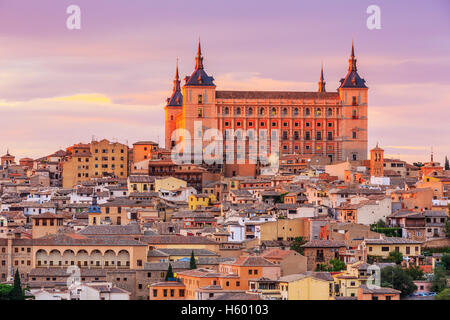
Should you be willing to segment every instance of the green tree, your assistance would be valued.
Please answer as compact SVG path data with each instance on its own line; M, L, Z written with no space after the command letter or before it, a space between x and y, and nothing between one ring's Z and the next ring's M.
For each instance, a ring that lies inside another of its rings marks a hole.
M299 236L299 237L294 238L292 243L290 247L290 250L293 250L303 255L304 253L304 248L301 246L303 245L307 242L303 237Z
M450 238L450 220L448 219L447 219L444 226L444 230L447 238Z
M408 273L407 274L411 276L413 280L422 280L424 279L424 275L423 270L418 266L412 265L408 268L404 270Z
M450 163L448 158L447 157L446 155L445 158L445 170L450 170Z
M447 283L446 277L446 273L443 267L439 266L435 268L433 277L431 281L431 290L434 292L439 292L443 291L446 287Z
M317 271L334 272L338 272L346 269L346 264L342 261L338 259L332 259L327 263L321 264L314 270Z
M330 266L329 271L336 272L341 271L346 269L346 264L342 261L338 259L331 259L329 262Z
M13 286L6 284L0 284L0 300L9 300L10 292L12 291L13 287Z
M24 300L24 295L22 290L20 278L19 273L17 268L15 273L14 280L14 285L9 295L10 300Z
M386 222L381 219L379 219L376 224L376 226L382 228L387 227Z
M191 251L190 264L190 269L197 269L196 261L195 258L193 250Z
M398 266L403 260L403 256L400 252L396 251L393 251L389 253L388 260L389 260L396 263Z
M441 258L441 263L440 261L441 266L447 271L450 271L450 254L446 253L444 253Z
M448 289L445 289L438 294L436 295L435 299L438 300L450 300L450 288L446 288Z
M391 267L393 266L389 266L381 269L381 286L386 287L390 287L401 291L401 296L406 296L412 293L417 290L417 286L413 282L413 278L403 269L399 266Z
M174 278L173 270L172 269L172 265L169 263L168 269L166 274L165 281L169 281L169 280Z
M420 168L421 167L425 165L421 162L414 162L413 165Z

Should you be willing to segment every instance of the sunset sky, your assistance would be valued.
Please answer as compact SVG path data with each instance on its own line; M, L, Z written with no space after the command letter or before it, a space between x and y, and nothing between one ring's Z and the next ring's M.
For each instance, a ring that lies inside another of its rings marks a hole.
M437 161L443 163L445 155L450 155L450 0L415 1L409 0L319 0L311 1L287 0L167 1L130 0L38 0L0 0L0 154L6 153L7 147L15 157L41 157L79 142L89 142L93 136L130 144L139 140L164 141L164 104L171 91L177 56L182 77L192 73L198 37L201 37L205 68L208 74L214 76L217 89L316 91L323 60L327 92L336 90L340 79L346 75L352 38L354 38L359 73L369 86L369 149L378 142L388 156L409 161L428 161L431 145ZM73 3L81 7L81 30L67 30L66 25L66 8ZM373 3L381 7L381 30L368 30L366 8Z

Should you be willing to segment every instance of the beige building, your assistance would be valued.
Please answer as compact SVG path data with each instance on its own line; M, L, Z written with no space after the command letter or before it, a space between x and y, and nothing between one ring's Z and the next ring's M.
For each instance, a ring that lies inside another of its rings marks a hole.
M63 188L72 188L81 182L90 180L92 178L99 178L111 176L115 176L121 178L126 178L128 175L128 146L117 142L111 142L104 139L100 141L93 140L90 144L84 144L80 143L67 148L67 154L62 164L63 168Z
M76 185L84 181L88 181L90 177L91 157L90 144L85 144L80 143L67 148L66 156L62 164L63 188L72 188Z
M187 182L183 180L172 177L167 177L165 178L159 178L155 179L154 186L155 184L155 192L159 192L161 189L167 191L171 191L176 190L182 188L186 188L187 186Z
M32 217L32 235L33 239L38 238L52 234L56 234L60 229L64 228L63 223L64 220L63 215L49 213L44 213Z
M307 258L299 253L295 251L291 250L285 250L274 248L275 249L270 249L264 252L261 256L267 260L275 264L280 266L281 270L281 276L286 276L286 275L302 273L307 271Z
M128 175L128 146L117 142L110 142L105 139L98 141L92 141L90 145L92 157L92 165L90 169L90 176L93 178L99 178L107 176L115 176L121 178L126 178Z
M273 240L292 240L296 237L302 236L307 239L309 238L309 220L306 218L298 218L296 219L280 219L276 221L268 222L264 223L260 225L260 241Z

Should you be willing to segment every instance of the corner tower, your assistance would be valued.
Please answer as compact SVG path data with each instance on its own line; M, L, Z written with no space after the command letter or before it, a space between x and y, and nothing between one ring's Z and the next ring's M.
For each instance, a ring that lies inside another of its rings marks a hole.
M171 140L172 133L177 127L176 119L177 115L181 114L182 109L183 97L181 91L179 75L178 64L178 59L177 61L175 77L173 83L173 91L171 97L167 99L167 103L164 109L165 109L165 149L171 150L175 143Z
M216 87L214 83L214 78L210 76L205 72L204 67L200 41L199 39L197 54L195 60L195 69L191 76L185 77L185 83L182 89L183 97L182 118L184 122L180 125L189 132L191 136L191 149L196 145L202 146L202 137L204 132L211 128L217 129L217 112L215 104L215 93ZM194 152L195 156L201 149Z
M365 84L365 80L358 75L357 70L357 60L355 57L355 52L353 43L352 41L351 55L349 61L349 66L347 75L340 82L339 92L342 108L341 119L341 124L339 132L342 139L342 150L341 159L360 160L367 160L368 142L368 88Z

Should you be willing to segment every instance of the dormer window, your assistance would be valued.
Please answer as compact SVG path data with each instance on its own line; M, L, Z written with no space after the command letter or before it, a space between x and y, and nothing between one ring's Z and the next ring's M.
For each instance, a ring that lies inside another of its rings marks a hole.
M202 104L203 102L203 96L202 95L198 95L198 104Z

